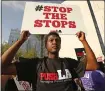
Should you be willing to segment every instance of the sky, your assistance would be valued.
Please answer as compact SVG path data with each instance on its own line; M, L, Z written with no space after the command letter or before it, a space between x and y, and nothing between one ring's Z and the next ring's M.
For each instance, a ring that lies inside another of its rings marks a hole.
M9 36L11 29L17 29L15 28L21 29L22 20L24 11L25 2L21 1L23 2L15 1L2 1L2 43L4 41L8 41L9 37Z
M22 22L24 11L24 9L26 1L2 1L2 9L1 7L2 13L2 19L1 17L2 21L1 23L2 31L2 42L7 41L8 41L11 29L17 29L17 27L20 31L21 29ZM46 2L51 3L49 2L53 3L61 3L64 1L62 0L55 1L51 0ZM42 2L44 1L45 2L44 0Z

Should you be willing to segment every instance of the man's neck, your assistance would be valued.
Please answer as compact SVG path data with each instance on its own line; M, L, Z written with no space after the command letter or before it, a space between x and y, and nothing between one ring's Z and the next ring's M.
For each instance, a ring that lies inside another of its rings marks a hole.
M59 54L57 53L48 53L48 58L54 59L59 57Z

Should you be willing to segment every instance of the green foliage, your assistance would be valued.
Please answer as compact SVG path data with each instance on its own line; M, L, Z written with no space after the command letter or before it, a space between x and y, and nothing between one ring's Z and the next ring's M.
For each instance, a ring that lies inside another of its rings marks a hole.
M21 54L23 54L21 49L19 49L15 56L15 59L17 59L23 55Z
M6 42L5 42L1 44L1 54L2 54L11 46Z
M35 49L36 48L31 48L33 49L29 49L26 51L21 50L23 49L19 49L17 53L15 55L15 59L18 59L19 57L32 58L37 57L37 53ZM6 42L2 44L1 47L1 54L2 54L7 50L9 50L7 49L11 46Z
M28 58L32 58L37 57L37 53L35 49L33 48L28 50L26 51L28 52L24 52L22 56L23 57Z

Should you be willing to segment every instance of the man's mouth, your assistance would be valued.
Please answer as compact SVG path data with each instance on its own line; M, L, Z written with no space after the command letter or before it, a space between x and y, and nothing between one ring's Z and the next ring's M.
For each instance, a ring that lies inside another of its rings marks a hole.
M59 47L55 46L52 46L53 49L54 47L54 49Z

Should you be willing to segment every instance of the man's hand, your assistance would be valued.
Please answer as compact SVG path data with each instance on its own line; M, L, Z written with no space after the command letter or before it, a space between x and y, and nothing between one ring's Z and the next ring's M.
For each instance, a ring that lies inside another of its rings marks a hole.
M76 34L78 38L81 42L86 41L85 34L84 32L80 31L81 32L77 32Z
M26 31L22 31L20 39L22 41L26 41L30 35L29 31L27 29Z

